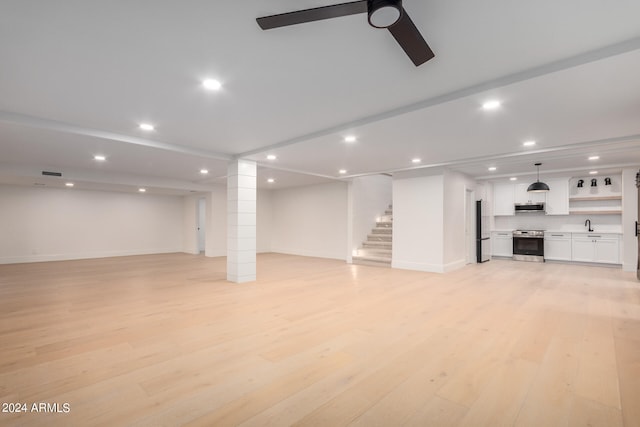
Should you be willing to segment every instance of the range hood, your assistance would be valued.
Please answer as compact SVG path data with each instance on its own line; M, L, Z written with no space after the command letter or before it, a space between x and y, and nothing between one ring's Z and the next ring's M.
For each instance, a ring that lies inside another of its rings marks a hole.
M514 207L516 213L545 213L545 202L540 202L538 203L516 203Z

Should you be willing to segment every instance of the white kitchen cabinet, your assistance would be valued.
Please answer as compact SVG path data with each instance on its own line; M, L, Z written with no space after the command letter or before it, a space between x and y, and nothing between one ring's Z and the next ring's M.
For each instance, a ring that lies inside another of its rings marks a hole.
M510 183L506 184L494 184L494 193L493 191L494 207L493 214L499 216L514 215L514 185Z
M553 232L545 232L544 237L544 258L549 260L572 261L572 237L571 233Z
M491 233L491 256L512 257L513 253L512 232L495 232L495 231Z
M619 254L620 242L619 235L614 234L592 233L572 233L572 261L616 264L620 264L620 252Z
M594 262L603 263L620 264L619 248L620 246L618 237L615 239L600 239L596 240L595 245L595 249Z
M538 203L546 201L546 192L527 192L527 188L529 187L530 183L519 183L514 186L515 199L515 203L525 204L528 203Z
M585 237L580 237L574 236L572 239L572 261L593 262L595 255L594 243L593 239Z
M550 190L546 195L546 215L569 215L569 181L566 177L565 179L555 179L546 181L550 188Z

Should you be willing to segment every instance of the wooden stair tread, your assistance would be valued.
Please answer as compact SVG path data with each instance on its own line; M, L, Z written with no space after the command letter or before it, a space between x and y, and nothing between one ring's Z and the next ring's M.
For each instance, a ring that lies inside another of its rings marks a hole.
M392 236L389 234L369 234L368 237L367 241L392 241Z
M392 233L392 227L373 227L372 230L373 234L388 234Z
M365 247L387 247L391 249L392 242L390 241L367 241L363 243L364 248Z

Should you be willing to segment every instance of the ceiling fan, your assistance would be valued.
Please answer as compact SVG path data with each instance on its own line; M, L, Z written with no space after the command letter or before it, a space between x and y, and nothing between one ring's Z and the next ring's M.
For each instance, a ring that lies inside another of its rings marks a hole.
M257 18L258 25L264 30L327 19L362 13L368 13L368 22L373 27L382 29L387 28L415 65L418 66L432 59L435 55L426 42L402 6L402 0L361 0L285 13Z

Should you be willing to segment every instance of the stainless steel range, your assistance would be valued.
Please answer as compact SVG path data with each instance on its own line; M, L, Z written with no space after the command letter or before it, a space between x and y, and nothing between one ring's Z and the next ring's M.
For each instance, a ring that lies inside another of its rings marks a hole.
M512 232L513 238L513 259L516 260L525 261L544 262L544 231L540 230L516 230Z

